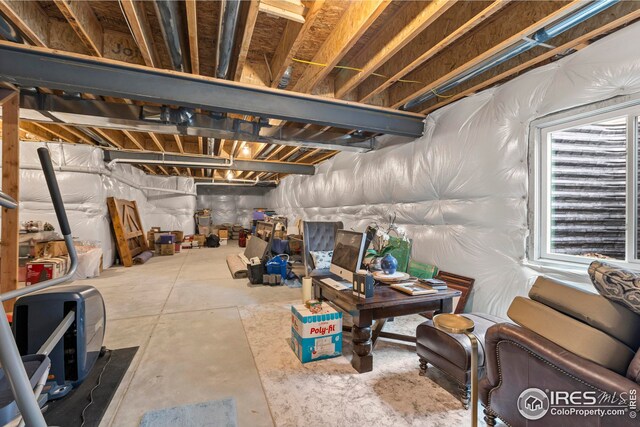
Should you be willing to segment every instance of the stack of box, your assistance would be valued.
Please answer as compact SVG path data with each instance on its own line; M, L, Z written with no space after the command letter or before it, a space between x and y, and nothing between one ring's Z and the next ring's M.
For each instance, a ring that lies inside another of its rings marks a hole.
M160 233L155 233L155 251L156 255L175 255L175 237L173 233L169 232L162 232Z
M291 344L292 348L302 363L330 358L342 355L342 313L325 304L313 307L313 311L305 305L292 305L292 315Z
M231 239L235 240L239 240L240 234L240 233L243 229L242 225L237 224L233 226L231 230Z
M218 236L220 240L220 245L227 245L228 240L229 236L229 229L225 226L220 226L218 229Z
M26 284L27 286L31 285L62 276L67 272L68 257L64 256L62 257L42 258L33 260L26 263Z

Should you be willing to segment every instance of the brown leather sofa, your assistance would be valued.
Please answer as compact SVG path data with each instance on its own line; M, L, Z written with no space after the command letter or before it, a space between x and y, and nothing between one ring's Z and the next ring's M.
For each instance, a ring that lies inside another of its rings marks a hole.
M549 279L539 278L529 294L530 299L516 298L507 315L518 325L502 323L489 328L485 336L485 377L481 380L479 388L480 399L485 407L485 420L488 426L495 426L497 418L512 426L581 426L640 426L640 316L627 309L600 296L562 285ZM624 414L585 415L577 411L599 409L592 405L586 405L593 396L600 409L625 410ZM524 391L535 387L548 397L541 399L542 409L528 401L530 394ZM531 419L531 412L523 416L522 408L534 408L537 415L544 413L539 419ZM570 392L571 401L554 401L554 397L565 396L562 392ZM558 416L558 411L570 411Z

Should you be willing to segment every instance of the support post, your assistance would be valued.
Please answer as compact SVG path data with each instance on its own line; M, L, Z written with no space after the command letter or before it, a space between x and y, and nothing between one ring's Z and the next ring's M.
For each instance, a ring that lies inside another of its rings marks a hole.
M19 92L3 90L0 93L0 104L2 108L2 190L17 201L19 197ZM19 208L13 209L2 208L2 213L0 243L0 294L17 289L18 282L19 232ZM12 312L15 300L4 301L4 307L7 312Z

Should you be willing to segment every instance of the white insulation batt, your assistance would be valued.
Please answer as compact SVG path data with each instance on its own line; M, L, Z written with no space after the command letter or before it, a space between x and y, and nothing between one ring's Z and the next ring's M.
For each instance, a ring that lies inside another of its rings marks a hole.
M191 178L148 176L140 170L128 165L117 165L110 171L104 162L102 150L96 147L77 144L21 142L20 149L20 221L37 220L51 222L59 233L59 228L36 150L44 146L49 148L74 239L99 242L103 250L103 264L105 268L112 265L116 252L111 230L106 198L111 196L121 199L136 200L145 231L156 225L165 230L181 230L188 234L195 232L193 215L196 202L194 182ZM175 193L146 189L142 187L173 190Z
M197 200L198 209L210 209L212 218L213 224L240 224L246 228L250 228L252 221L254 208L265 208L264 194L266 189L250 187L199 186Z
M640 38L640 24L635 24L557 62L531 71L498 87L463 99L433 113L427 117L425 136L413 142L389 147L368 153L342 153L320 165L315 176L288 176L267 197L267 205L293 220L300 218L311 220L342 220L347 228L362 230L371 222L386 223L390 215L397 214L397 223L405 229L413 240L412 258L434 264L443 270L475 278L475 288L466 310L504 315L514 296L526 294L537 272L526 267L524 263L526 253L528 180L528 134L531 121L547 114L593 102L640 91L640 59L637 42Z

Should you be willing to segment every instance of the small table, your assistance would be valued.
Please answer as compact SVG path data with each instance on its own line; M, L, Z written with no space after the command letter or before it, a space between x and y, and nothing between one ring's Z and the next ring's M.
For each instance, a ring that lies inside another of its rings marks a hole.
M409 336L398 334L383 332L382 329L387 319L390 318L433 311L437 314L453 312L453 298L461 296L461 291L450 289L433 294L412 296L393 289L386 285L377 285L373 297L365 300L354 296L351 289L337 290L323 283L321 279L327 278L340 279L333 275L313 276L314 294L316 299L327 300L353 317L353 325L351 329L353 346L353 354L352 365L359 373L370 372L373 368L373 358L372 351L378 338L382 337L411 342L416 342L415 336ZM373 321L377 321L375 326L372 330Z

